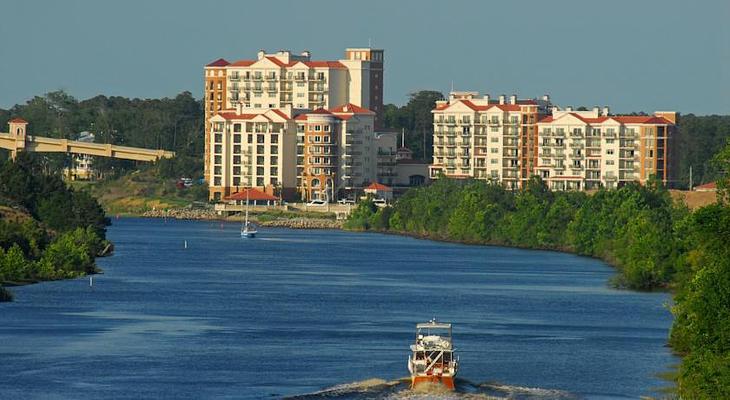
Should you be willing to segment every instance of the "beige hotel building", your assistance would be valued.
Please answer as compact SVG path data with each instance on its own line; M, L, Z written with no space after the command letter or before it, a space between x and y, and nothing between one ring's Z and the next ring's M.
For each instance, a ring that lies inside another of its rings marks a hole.
M294 119L297 115L311 115L312 119L333 119L325 122L311 123L312 127L337 129L328 133L332 135L354 135L356 130L367 136L365 127L355 127L337 114L350 115L354 109L370 111L371 122L362 122L371 132L382 125L383 107L383 50L367 48L347 48L344 59L332 61L312 60L308 50L298 54L282 50L272 54L260 51L255 59L230 62L221 58L204 67L205 98L205 177L210 186L209 194L211 199L221 199L250 185L270 193L278 190L285 198L297 190L309 196L320 192L309 185L333 183L330 188L355 187L361 183L357 179L370 179L369 172L363 168L372 157L353 148L350 153L340 153L336 160L325 154L318 155L316 161L336 161L337 176L328 173L309 179L303 174L326 171L331 172L330 167L320 163L315 166L306 165L310 158L296 152L309 150L303 135ZM347 138L331 136L333 142L317 144L318 148L337 146L343 149L348 145ZM321 109L330 111L334 117L318 117L310 112ZM362 113L358 111L355 119L359 125ZM366 143L366 139L349 139L358 142ZM250 140L255 141L238 143L234 140ZM363 156L362 160L353 160L356 155ZM240 146L241 153L233 153Z
M553 190L576 190L618 187L632 181L643 183L653 175L667 184L670 176L670 142L676 127L677 114L673 112L658 112L650 116L626 116L609 114L608 108L585 111L562 110L550 103L549 98L519 100L517 96L481 97L475 92L453 92L446 101L437 102L434 113L434 155L430 170L431 177L475 178L500 182L512 189L521 188L531 175L540 175Z

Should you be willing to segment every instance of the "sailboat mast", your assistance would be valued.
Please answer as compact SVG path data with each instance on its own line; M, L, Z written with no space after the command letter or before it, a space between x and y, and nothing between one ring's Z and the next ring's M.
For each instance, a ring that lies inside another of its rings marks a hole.
M250 190L247 190L246 201L245 220L245 225L247 228L248 224L249 206L249 194Z

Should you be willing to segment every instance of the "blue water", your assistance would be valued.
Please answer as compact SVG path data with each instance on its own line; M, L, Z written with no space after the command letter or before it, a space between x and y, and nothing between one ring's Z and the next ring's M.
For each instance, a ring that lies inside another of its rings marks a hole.
M358 398L409 397L406 385L393 382L408 375L406 361L415 323L435 318L454 323L455 342L461 358L459 390L473 396L492 395L521 398L637 398L667 384L654 376L676 362L665 345L671 318L666 306L670 299L666 294L611 290L607 285L613 269L597 260L553 252L448 244L387 235L306 230L264 229L256 240L240 239L237 224L131 219L120 219L108 231L117 248L114 256L97 260L106 273L96 276L91 289L88 278L45 283L15 288L16 302L0 304L0 398L4 399L277 398L286 396Z

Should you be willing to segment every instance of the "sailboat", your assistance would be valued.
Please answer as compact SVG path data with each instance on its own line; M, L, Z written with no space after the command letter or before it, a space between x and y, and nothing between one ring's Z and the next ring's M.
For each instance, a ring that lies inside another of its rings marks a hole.
M257 231L254 226L250 223L248 218L249 216L249 195L250 189L247 189L246 194L246 199L245 218L242 223L241 232L241 238L253 238L257 235Z

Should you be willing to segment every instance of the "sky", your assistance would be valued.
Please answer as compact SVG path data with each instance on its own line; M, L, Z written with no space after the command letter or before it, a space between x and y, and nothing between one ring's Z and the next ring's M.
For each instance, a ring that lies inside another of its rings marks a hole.
M220 57L232 60L255 58L258 50L311 50L314 59L342 59L345 48L371 46L385 49L384 95L386 103L404 104L412 91L431 89L447 93L452 88L496 95L516 93L521 99L548 95L560 106L610 106L613 112L673 110L686 114L730 114L730 0L504 1L471 0L263 1L105 1L2 0L0 10L0 108L7 108L52 90L62 89L81 100L100 94L145 98L171 97L188 90L197 98L202 97L203 65Z

